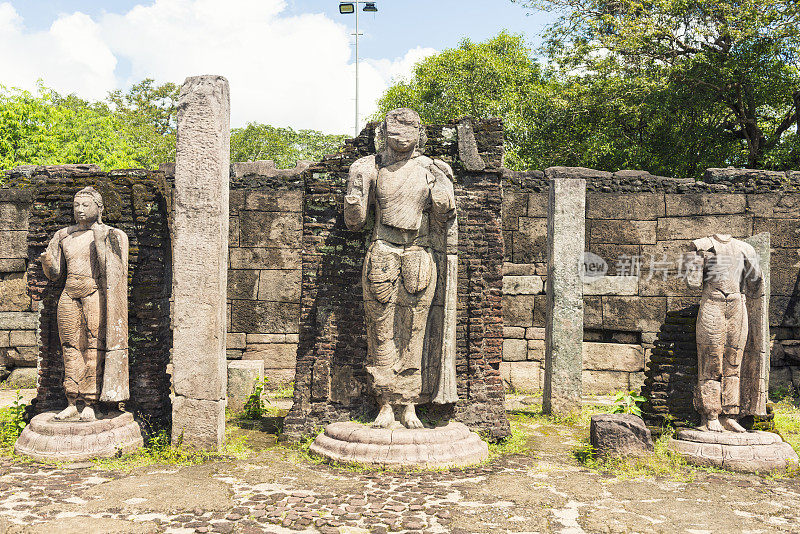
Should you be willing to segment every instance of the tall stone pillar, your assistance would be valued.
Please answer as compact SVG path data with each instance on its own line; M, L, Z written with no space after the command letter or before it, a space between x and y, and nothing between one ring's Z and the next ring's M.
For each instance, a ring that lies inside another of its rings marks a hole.
M181 89L177 110L177 147L173 204L173 383L172 442L199 449L219 449L224 443L227 376L226 359L226 296L228 257L230 152L230 101L228 80L220 76L208 75L187 78Z
M543 401L543 412L554 414L565 414L580 408L582 391L583 292L583 259L585 235L585 201L586 181L571 174L567 168L551 168L546 171L549 183L548 226L547 312L545 338L545 375Z

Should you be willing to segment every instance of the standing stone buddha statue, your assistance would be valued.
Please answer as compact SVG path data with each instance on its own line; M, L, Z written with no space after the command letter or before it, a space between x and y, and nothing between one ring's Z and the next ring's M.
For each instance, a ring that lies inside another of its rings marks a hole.
M129 398L128 371L128 311L127 288L128 264L128 238L124 232L102 223L103 201L101 196L93 187L86 187L75 194L73 205L75 224L57 231L40 257L45 275L55 282L64 278L64 288L57 305L57 324L64 362L64 383L68 407L54 416L57 421L92 421L96 419L95 409L98 402L119 403Z
M764 279L756 252L750 244L722 233L693 241L694 252L688 257L687 282L691 287L703 289L696 327L696 337L698 357L698 382L695 390L694 405L702 418L700 430L746 432L745 428L739 423L739 418L746 415L766 415L766 407L769 355L764 349L766 315Z
M423 427L414 407L427 403L447 404L456 402L455 341L457 266L457 222L452 170L446 163L426 157L420 153L426 139L419 115L411 109L401 108L388 112L376 135L383 146L378 154L361 158L352 164L344 204L344 218L349 229L357 231L364 227L371 211L375 214L370 243L364 262L362 280L368 350L366 366L370 384L379 404L379 413L372 426L386 428L395 423L395 409L401 423L408 428Z

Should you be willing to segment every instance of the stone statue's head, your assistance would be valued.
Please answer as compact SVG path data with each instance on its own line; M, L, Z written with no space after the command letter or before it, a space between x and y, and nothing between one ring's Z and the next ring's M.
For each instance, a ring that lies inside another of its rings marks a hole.
M427 141L425 130L421 124L421 120L417 112L409 108L398 108L388 112L384 120L378 128L376 139L379 150L387 147L397 152L406 153L415 149L422 149Z
M89 186L80 190L75 194L73 203L74 217L76 222L82 222L86 221L93 222L95 219L98 223L102 223L103 202L102 197L93 187Z

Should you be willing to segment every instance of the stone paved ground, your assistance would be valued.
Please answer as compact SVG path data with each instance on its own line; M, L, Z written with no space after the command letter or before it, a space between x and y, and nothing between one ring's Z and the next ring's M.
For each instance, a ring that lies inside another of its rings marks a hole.
M0 532L19 533L165 533L350 532L569 532L800 532L800 478L777 478L699 471L691 482L655 477L624 479L583 468L570 454L587 431L532 418L526 422L533 454L508 456L479 467L457 471L362 472L314 464L294 451L270 445L275 441L259 432L246 431L253 447L261 450L246 460L221 461L197 466L152 466L127 472L74 467L52 468L5 459L0 462Z

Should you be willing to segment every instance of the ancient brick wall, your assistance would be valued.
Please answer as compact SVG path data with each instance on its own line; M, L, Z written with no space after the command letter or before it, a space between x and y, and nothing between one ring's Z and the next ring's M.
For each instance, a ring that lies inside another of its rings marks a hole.
M305 184L303 231L303 271L300 333L293 407L284 423L289 435L309 434L324 423L375 415L374 400L367 390L365 368L366 346L361 284L361 269L368 242L368 232L350 232L345 227L342 213L348 168L357 158L375 152L372 128L368 128L338 155L311 166L304 174ZM427 127L428 142L424 154L447 161L454 167L459 223L459 255L457 325L457 384L459 400L449 415L494 439L505 437L510 431L504 410L504 391L499 369L502 353L502 236L500 220L501 198L502 129L498 121L470 122L471 164L460 159L466 139L458 137L456 124ZM438 415L432 407L423 407L432 418ZM481 161L482 170L467 170L475 167L475 161Z
M38 353L36 331L38 324L38 307L32 302L27 290L28 277L26 272L28 252L27 238L28 230L28 218L33 198L33 191L29 189L0 189L0 380L8 378L10 387L29 387L36 382L36 365Z
M796 287L798 272L800 197L800 173L710 168L701 181L655 177L640 171L622 171L615 174L584 169L574 171L587 178L586 249L606 259L609 276L585 286L584 390L599 393L643 386L646 367L655 348L661 365L681 364L678 373L690 372L692 328L683 326L692 305L699 303L699 291L690 290L679 275L678 259L690 249L691 240L718 232L743 237L770 231L772 242L772 295L770 303L770 325L773 338L771 387L800 387L800 348L796 329L800 324ZM543 362L544 293L547 185L540 171L521 173L506 172L504 194L505 274L504 304L505 320L504 377L524 389L538 389ZM666 373L651 373L648 382L659 381L663 390L671 375L669 366ZM664 330L668 311L670 315L668 334ZM678 349L680 362L671 360ZM674 401L678 392L673 390L670 395Z
M22 167L8 172L3 195L29 195L31 203L26 230L17 230L19 242L24 243L24 257L19 258L22 245L16 246L15 259L24 262L23 276L27 277L27 294L31 300L31 312L24 314L26 327L30 321L39 330L38 371L39 375L37 396L33 410L37 412L63 407L65 403L63 384L63 363L56 323L56 304L62 288L45 278L38 257L56 231L73 223L72 204L74 193L84 186L92 185L103 195L105 206L104 221L126 232L130 242L129 271L130 400L126 405L155 427L166 424L169 418L169 377L166 372L171 344L169 324L169 299L171 287L171 264L166 202L163 193L163 175L146 171L126 170L102 172L94 165L65 165L45 167ZM22 265L17 261L13 264L17 270Z

